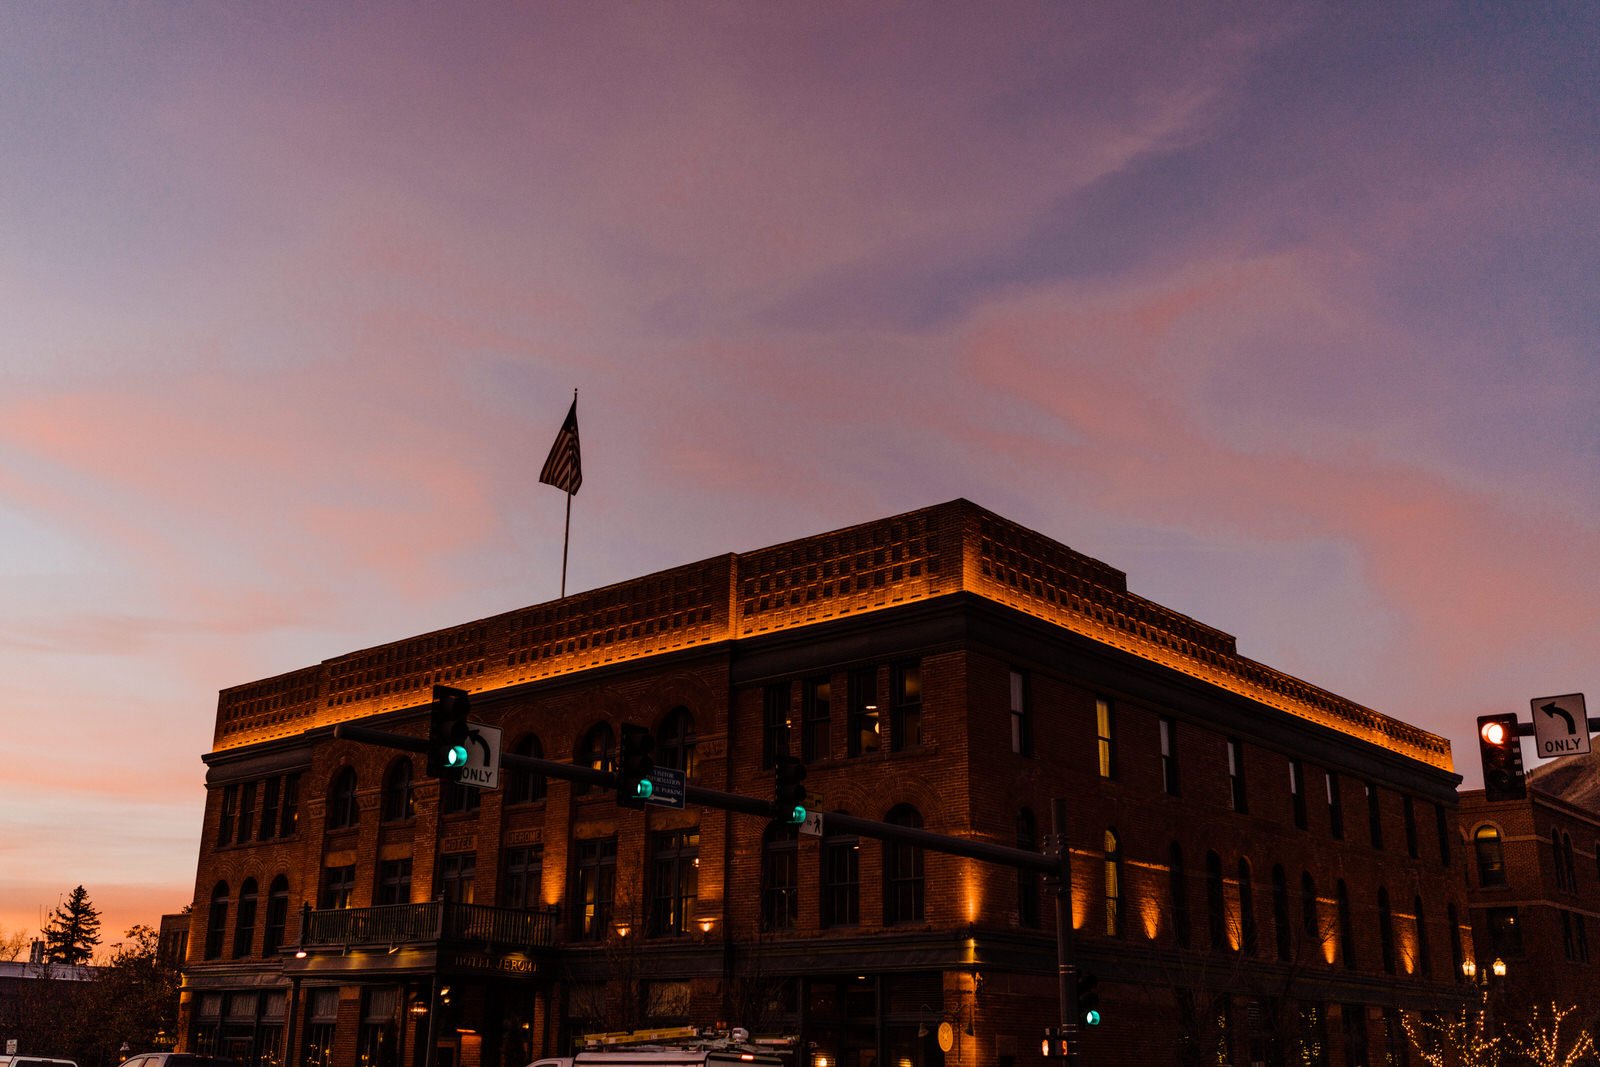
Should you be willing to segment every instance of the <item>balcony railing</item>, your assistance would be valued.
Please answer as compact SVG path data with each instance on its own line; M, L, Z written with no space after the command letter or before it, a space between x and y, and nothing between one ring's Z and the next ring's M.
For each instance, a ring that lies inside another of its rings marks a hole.
M433 902L330 910L313 910L307 905L302 916L301 947L397 945L419 942L467 944L514 950L546 949L554 943L555 909L524 910L437 901Z

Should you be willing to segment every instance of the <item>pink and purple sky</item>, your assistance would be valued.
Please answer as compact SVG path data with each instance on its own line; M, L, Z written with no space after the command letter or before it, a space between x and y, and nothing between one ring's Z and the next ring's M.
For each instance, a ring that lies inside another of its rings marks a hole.
M963 496L1127 571L1132 590L1237 635L1242 653L1452 739L1458 770L1477 784L1473 717L1600 684L1600 9L1592 7L1078 4L6 4L0 14L0 929L29 929L79 882L104 911L106 944L190 900L217 690L368 646L556 597L564 499L535 476L577 386L586 481L573 506L572 590Z

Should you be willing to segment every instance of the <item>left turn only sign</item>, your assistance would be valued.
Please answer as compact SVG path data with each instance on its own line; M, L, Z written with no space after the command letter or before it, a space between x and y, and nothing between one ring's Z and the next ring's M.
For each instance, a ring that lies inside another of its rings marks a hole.
M1537 755L1542 758L1590 753L1591 745L1584 695L1579 693L1551 697L1535 698L1530 701L1535 732Z
M461 773L459 781L461 785L484 789L499 789L502 728L469 722L466 743L469 758Z

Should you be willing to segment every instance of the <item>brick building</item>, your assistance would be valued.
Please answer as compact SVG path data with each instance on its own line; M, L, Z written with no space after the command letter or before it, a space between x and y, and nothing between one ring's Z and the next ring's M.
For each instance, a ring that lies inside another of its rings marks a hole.
M1526 800L1487 802L1482 790L1461 792L1459 814L1461 835L1471 851L1468 899L1479 975L1486 974L1493 959L1505 961L1507 973L1487 990L1509 1012L1520 1015L1533 1006L1578 1006L1582 1023L1593 1031L1600 1027L1600 880L1600 812L1560 793L1566 772L1582 768L1589 788L1594 783L1592 761L1580 758L1541 766L1529 776Z
M348 655L220 694L181 1013L186 1047L268 1064L421 1064L432 1047L442 1063L520 1066L585 1032L722 1021L791 1040L801 1067L1001 1067L1033 1060L1057 1002L1050 890L1013 869L838 833L815 838L723 810L621 809L602 791L510 773L502 790L480 793L426 779L419 756L333 738L340 721L422 735L434 683L471 690L474 719L502 728L507 750L605 767L623 721L655 730L658 763L685 767L693 784L751 796L772 796L772 755L786 746L806 761L814 807L1038 850L1056 797L1066 798L1075 954L1099 979L1105 1023L1084 1038L1094 1060L1377 1063L1398 1039L1397 1012L1458 1004L1467 921L1462 850L1453 847L1456 778L1446 741L1238 655L1233 637L1128 592L1122 572L960 500L753 552L728 555Z

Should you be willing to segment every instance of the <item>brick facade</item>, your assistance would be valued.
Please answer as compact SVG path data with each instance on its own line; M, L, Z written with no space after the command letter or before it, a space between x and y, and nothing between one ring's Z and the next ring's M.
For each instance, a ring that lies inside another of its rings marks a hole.
M188 1045L293 1064L322 1062L307 1041L331 1034L329 1065L421 1063L431 1040L451 1062L519 1066L589 1030L723 1021L789 1040L806 1067L983 1065L1031 1061L1057 1008L1053 896L1012 869L878 842L805 837L723 810L621 809L609 794L553 780L534 798L510 789L483 793L475 810L448 813L419 756L333 738L339 721L425 736L427 692L437 682L471 690L474 720L501 727L508 748L534 736L544 757L579 761L595 728L692 722L693 783L751 797L771 796L774 736L807 757L812 808L917 824L940 833L1041 849L1055 798L1064 798L1072 867L1073 944L1081 967L1099 976L1105 1023L1083 1039L1093 1060L1317 1062L1378 1063L1396 1010L1452 1007L1463 994L1458 965L1469 933L1449 750L1444 740L1239 656L1232 637L1128 593L1121 572L959 500L798 542L712 560L333 660L221 694L182 1013ZM493 906L556 910L549 943L458 952L443 935L378 937L392 915L451 915L418 909L467 885L485 923ZM609 911L586 907L582 877L615 877ZM385 783L406 762L415 776L412 805L395 807ZM543 848L536 893L510 867ZM939 1022L952 1022L950 1051L938 1048ZM353 804L334 784L354 772ZM377 906L397 890L412 908Z

